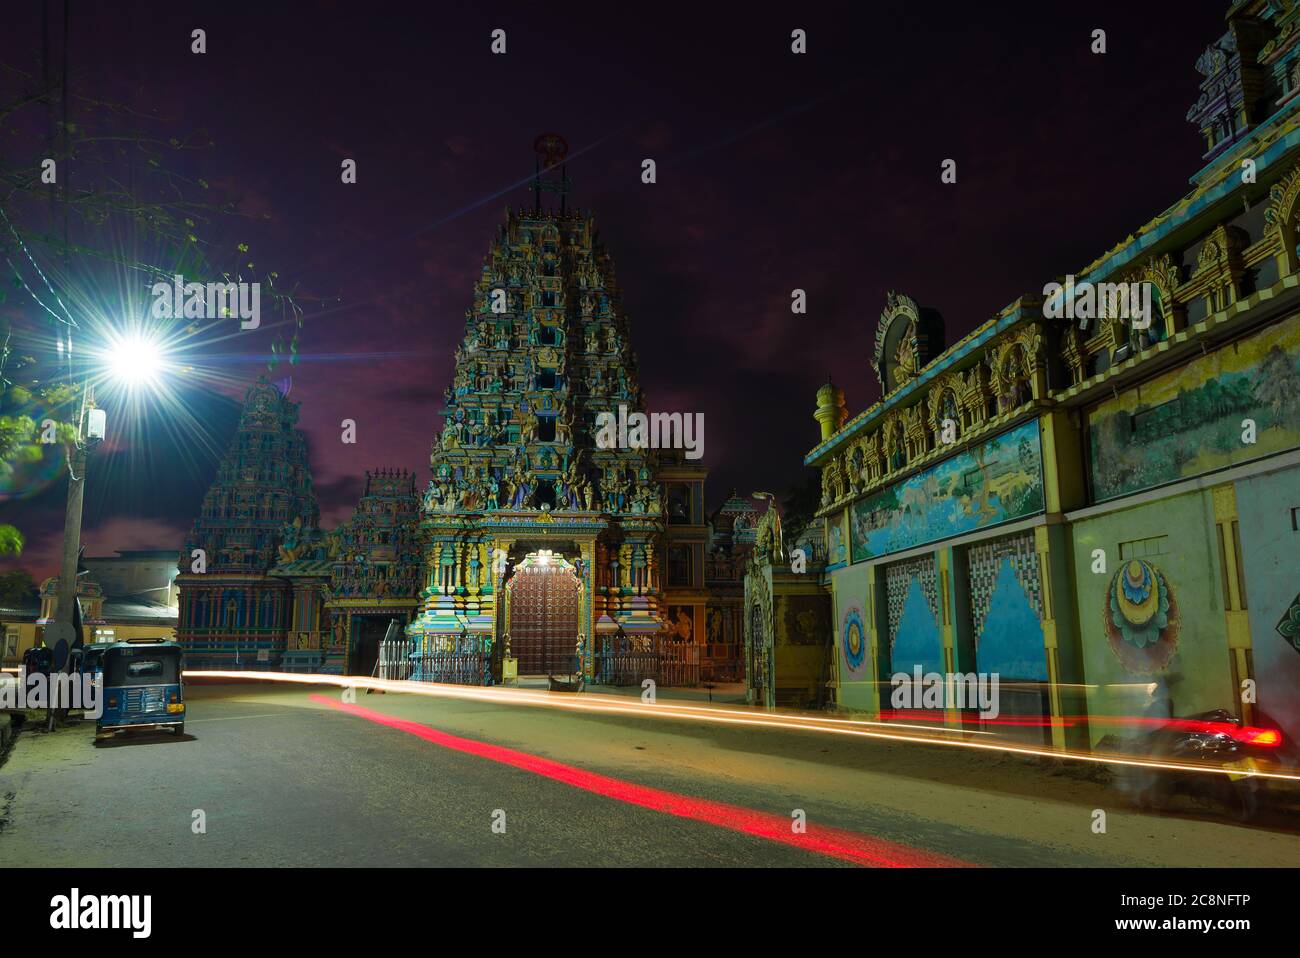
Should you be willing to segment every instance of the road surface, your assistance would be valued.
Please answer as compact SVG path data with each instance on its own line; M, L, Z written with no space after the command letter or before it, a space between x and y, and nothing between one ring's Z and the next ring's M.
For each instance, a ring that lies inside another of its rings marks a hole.
M781 729L723 725L642 715L590 714L498 702L359 693L349 707L337 688L244 684L188 687L187 734L131 733L96 746L90 726L21 735L0 772L0 862L18 866L851 866L861 865L1100 866L1292 866L1300 861L1300 838L1285 822L1247 827L1193 804L1162 816L1137 812L1086 768L1064 773L1023 757ZM1093 828L1097 809L1107 813L1104 834Z

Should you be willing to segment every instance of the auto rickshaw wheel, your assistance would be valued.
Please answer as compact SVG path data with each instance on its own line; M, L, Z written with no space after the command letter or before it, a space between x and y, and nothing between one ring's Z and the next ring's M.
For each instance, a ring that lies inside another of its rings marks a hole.
M173 733L178 737L184 735L184 730L185 724L183 722L173 726Z

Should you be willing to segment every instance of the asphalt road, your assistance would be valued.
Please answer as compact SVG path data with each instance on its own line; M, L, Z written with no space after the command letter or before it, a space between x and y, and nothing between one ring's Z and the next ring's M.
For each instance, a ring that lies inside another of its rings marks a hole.
M187 736L136 732L97 746L90 726L63 729L50 736L24 731L0 772L0 861L7 866L539 866L815 866L965 864L1002 866L1185 865L1293 866L1300 861L1300 835L1281 824L1245 827L1193 805L1164 815L1138 813L1115 791L1084 773L1055 773L1022 757L638 715L594 715L544 707L399 695L356 695L356 709L342 707L340 690L289 686L189 686ZM1093 829L1097 809L1107 812L1105 833Z

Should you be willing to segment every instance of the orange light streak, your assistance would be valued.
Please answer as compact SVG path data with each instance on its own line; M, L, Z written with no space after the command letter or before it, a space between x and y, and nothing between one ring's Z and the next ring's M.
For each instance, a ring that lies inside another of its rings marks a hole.
M977 734L969 731L906 726L928 734L900 733L897 725L877 722L737 710L732 708L670 704L630 704L626 698L585 693L578 695L496 687L467 686L353 676L319 674L206 670L184 671L185 677L267 681L303 685L321 685L517 705L565 709L569 711L627 715L832 734L899 742L956 747L1009 754L1183 772L1251 777L1300 782L1300 774L1272 771L1242 772L1235 770L1116 754L1102 755L1067 749L1048 749L987 740L971 741L952 737Z

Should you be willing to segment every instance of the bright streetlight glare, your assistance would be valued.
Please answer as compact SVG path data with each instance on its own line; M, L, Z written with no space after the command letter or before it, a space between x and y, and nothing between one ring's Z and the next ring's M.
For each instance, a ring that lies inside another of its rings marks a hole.
M165 364L162 347L157 340L141 334L131 334L112 343L104 354L107 370L111 378L127 388L156 384Z

